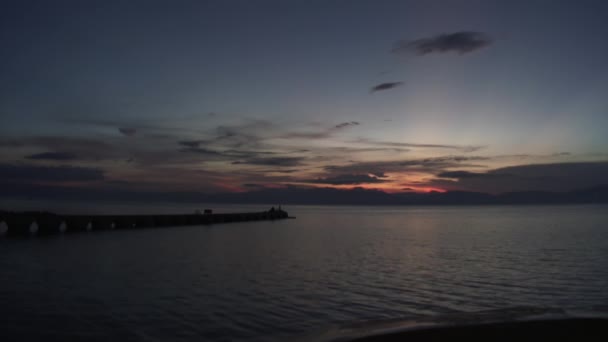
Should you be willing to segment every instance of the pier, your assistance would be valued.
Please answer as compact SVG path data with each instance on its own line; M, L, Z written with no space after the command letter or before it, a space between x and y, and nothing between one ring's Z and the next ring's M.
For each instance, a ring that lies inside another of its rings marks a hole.
M281 209L277 210L273 210L261 212L235 213L224 213L214 214L209 211L205 213L162 215L61 215L44 212L0 212L0 235L8 237L42 236L66 233L127 229L135 229L205 225L218 224L222 223L285 219L290 218L287 212Z

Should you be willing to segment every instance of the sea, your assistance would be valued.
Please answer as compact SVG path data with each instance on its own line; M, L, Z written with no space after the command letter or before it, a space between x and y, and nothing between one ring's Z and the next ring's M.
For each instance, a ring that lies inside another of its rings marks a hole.
M464 317L476 313L509 313L510 317L532 312L560 312L605 315L608 311L608 205L515 206L420 206L398 207L372 206L290 206L282 206L295 219L217 224L213 225L91 232L44 237L0 238L0 341L237 341L328 340L362 327L379 326L387 322L410 322L427 317ZM265 211L271 205L204 205L160 204L155 206L103 205L87 209L94 213L190 213L197 209L213 208L215 212ZM67 213L77 207L57 208Z

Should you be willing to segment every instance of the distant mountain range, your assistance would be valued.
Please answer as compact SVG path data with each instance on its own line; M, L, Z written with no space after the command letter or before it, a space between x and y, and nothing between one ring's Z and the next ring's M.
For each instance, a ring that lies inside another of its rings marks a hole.
M207 194L198 192L154 192L114 190L100 188L90 189L26 185L4 185L0 197L9 198L23 198L39 200L52 200L105 201L168 202L191 203L280 204L343 205L487 205L510 204L556 204L579 203L608 203L608 185L600 185L589 188L566 192L525 191L496 194L460 191L417 193L416 192L388 193L360 188L345 190L330 188L305 188L299 187L267 188L246 192Z
M592 203L608 203L608 185L600 185L595 187L566 192L546 192L538 191L510 192L496 195L477 192L456 191L419 193L414 192L396 193L391 194L376 190L368 190L360 188L349 190L341 190L330 188L298 188L266 189L243 193L228 193L209 196L209 202L228 203L273 203L296 204L334 204L357 205L456 205L541 204Z

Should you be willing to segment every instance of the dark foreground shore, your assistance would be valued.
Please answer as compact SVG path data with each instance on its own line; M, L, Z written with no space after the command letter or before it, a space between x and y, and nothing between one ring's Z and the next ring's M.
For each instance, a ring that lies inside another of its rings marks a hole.
M488 323L472 325L436 327L389 332L349 339L338 339L334 341L376 342L393 341L406 341L410 342L423 341L540 341L608 341L608 319L598 318L574 318L570 319L541 320Z

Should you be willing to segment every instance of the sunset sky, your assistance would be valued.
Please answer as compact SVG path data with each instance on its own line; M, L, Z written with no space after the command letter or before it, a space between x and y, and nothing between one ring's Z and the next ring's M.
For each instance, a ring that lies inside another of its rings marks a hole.
M290 186L382 189L387 192L463 190L495 193L526 190L564 191L608 183L608 1L109 1L56 1L2 1L0 8L0 183L31 190L33 186L143 192L181 191L211 193L243 191Z

